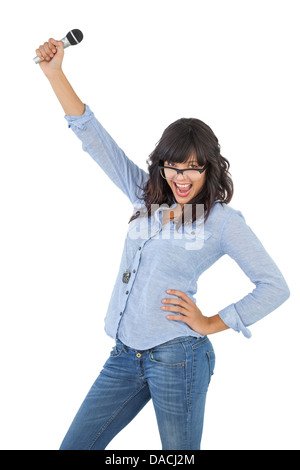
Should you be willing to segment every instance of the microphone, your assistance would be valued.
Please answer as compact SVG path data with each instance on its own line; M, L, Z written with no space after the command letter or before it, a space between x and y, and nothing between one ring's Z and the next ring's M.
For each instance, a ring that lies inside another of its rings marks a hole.
M62 39L60 40L64 43L63 44L64 49L68 48L67 47L79 44L82 41L83 37L83 33L78 29L74 29L70 31L69 31L66 36ZM36 64L40 63L44 59L41 59L37 56L33 59Z

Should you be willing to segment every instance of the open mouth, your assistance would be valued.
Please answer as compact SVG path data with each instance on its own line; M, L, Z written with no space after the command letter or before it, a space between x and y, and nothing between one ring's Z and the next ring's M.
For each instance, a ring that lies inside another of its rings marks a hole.
M192 184L182 184L174 183L175 191L178 196L183 197L187 197L189 194L192 188Z

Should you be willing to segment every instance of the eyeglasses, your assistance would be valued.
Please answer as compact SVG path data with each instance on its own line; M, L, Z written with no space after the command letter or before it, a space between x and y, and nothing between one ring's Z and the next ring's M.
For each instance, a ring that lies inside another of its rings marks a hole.
M208 163L207 163L200 169L177 169L172 167L164 166L159 166L161 176L165 179L168 180L173 180L177 177L178 173L181 173L187 181L193 181L198 180L201 178L201 174L204 172L208 165Z

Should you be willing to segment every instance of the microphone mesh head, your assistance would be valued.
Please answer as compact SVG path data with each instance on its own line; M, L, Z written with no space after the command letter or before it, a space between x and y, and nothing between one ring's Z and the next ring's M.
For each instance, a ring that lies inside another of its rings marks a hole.
M74 29L69 32L68 32L67 36L66 36L71 45L75 45L81 42L83 38L83 33L78 29Z

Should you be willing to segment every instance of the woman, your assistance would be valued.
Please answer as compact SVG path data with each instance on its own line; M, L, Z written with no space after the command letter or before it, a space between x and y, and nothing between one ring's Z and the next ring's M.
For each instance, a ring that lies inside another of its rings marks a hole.
M105 330L117 343L80 408L62 444L60 449L104 449L116 434L130 422L149 400L153 401L163 449L182 450L199 450L201 441L206 395L214 369L215 358L213 347L207 336L231 328L250 338L249 326L274 310L289 297L289 290L282 275L255 235L247 225L241 213L228 206L233 194L233 186L229 171L229 163L221 154L217 138L207 125L196 119L180 119L167 128L148 161L149 175L129 160L94 116L90 108L78 98L62 71L64 51L61 42L50 39L35 51L42 60L40 66L53 88L64 110L69 126L82 142L83 147L130 200L134 209L129 225L120 267L105 320ZM195 304L198 277L224 254L231 256L255 285L254 290L239 301L226 307L212 317L206 317Z

